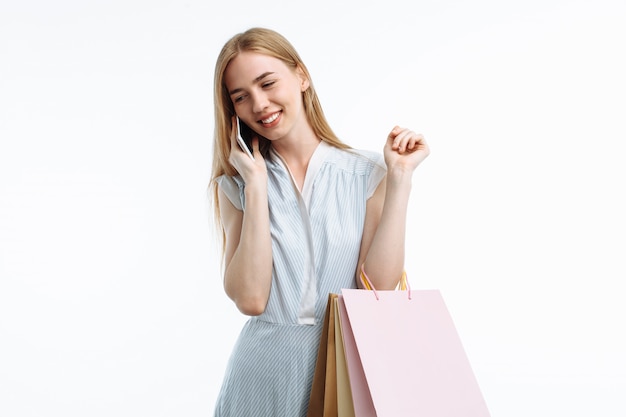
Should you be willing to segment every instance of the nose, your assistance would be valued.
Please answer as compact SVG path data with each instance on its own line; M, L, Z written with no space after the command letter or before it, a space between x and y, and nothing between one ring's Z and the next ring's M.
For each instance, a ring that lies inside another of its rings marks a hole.
M261 92L257 92L252 96L253 102L253 112L258 113L260 113L264 111L269 105L269 101L267 96L264 92L260 91Z

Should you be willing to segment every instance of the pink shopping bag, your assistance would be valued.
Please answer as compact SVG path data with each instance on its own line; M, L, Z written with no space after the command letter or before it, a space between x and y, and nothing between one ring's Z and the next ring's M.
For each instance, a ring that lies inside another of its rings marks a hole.
M438 290L377 291L369 284L366 274L361 275L371 290L343 289L338 299L342 335L348 373L356 417L490 417L489 412L451 317Z

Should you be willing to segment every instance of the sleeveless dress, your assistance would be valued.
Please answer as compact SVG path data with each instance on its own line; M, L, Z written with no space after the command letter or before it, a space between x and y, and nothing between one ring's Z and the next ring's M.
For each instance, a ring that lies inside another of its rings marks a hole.
M374 152L359 150L341 150L321 141L310 160L302 190L298 190L286 165L274 150L266 160L268 176L268 197L273 259L272 281L268 304L263 314L249 318L244 325L228 362L221 389L216 402L214 417L306 417L307 410L324 315L329 293L356 287L355 279L367 202L386 173L383 155ZM216 180L236 209L245 210L244 184L240 176L229 177L223 176Z

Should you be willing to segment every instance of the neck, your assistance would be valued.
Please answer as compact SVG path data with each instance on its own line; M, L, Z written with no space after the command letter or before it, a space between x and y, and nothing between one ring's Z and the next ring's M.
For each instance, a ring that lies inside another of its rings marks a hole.
M307 140L301 140L290 142L285 142L281 141L280 143L276 142L272 143L274 150L285 160L289 162L293 162L300 165L303 164L307 164L310 158L321 141L319 138L314 138Z
M302 190L310 159L322 140L316 138L315 140L301 141L295 144L282 144L272 143L274 150L280 157L286 165L294 180L299 190Z

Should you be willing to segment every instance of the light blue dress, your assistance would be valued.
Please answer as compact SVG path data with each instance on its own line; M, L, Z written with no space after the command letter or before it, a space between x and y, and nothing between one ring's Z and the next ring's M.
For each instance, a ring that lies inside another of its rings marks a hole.
M272 283L268 304L263 314L250 318L243 327L228 363L221 390L216 403L215 417L302 417L306 415L324 315L329 292L337 293L342 288L356 288L355 277L366 210L366 201L373 193L387 171L381 154L368 151L342 150L321 142L310 160L302 190L298 190L286 165L278 154L272 151L266 161L268 176L268 195L273 257ZM217 182L236 209L245 210L244 183L239 176L231 177L221 176Z

